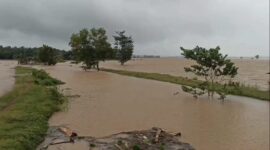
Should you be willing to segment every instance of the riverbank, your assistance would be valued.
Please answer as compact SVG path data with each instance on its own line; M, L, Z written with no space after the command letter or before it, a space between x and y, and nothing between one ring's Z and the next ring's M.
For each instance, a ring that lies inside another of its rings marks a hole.
M203 82L203 81L195 79L190 79L183 77L179 76L175 76L167 74L153 73L140 72L123 70L119 70L102 68L101 70L104 71L118 74L123 75L135 77L140 78L148 79L166 82L183 85L188 86L195 86ZM228 91L227 90L228 94L239 96L244 96L258 99L263 100L269 101L269 89L268 91L264 91L259 89L255 87L252 87L241 85L239 87L229 86L227 87ZM222 89L222 85L218 84L215 85L215 90L217 91L221 91Z
M35 149L43 140L48 128L48 121L52 114L60 109L61 104L64 100L64 98L57 90L55 86L60 82L50 77L46 73L42 71L38 71L34 69L25 67L16 67L16 71L15 84L13 89L0 98L0 149L22 149L28 150ZM46 86L50 84L50 87Z

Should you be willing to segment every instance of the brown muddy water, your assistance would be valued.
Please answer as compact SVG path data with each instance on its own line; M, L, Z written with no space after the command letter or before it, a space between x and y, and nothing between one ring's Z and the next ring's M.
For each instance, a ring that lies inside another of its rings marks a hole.
M181 132L183 141L190 143L196 148L200 150L252 150L256 149L261 150L269 150L269 102L242 97L231 96L224 102L216 100L209 100L204 97L196 100L186 93L182 92L180 86L174 84L119 75L105 72L87 71L83 71L77 66L66 63L62 63L52 67L44 67L51 75L67 83L61 87L67 95L80 95L80 97L71 99L67 111L56 113L50 120L50 125L65 125L76 131L80 135L101 137L120 132L125 131L139 130L148 129L154 126L160 127L170 132ZM165 70L160 62L155 68L160 68ZM174 96L175 91L180 93ZM151 72L155 69L146 71Z
M14 69L17 64L17 62L15 61L4 60L0 60L0 96L1 96L12 89L13 86L15 81L14 74L15 76L15 71Z
M191 73L187 73L184 71L184 67L187 67L195 63L192 62L182 58L151 58L149 59L135 59L131 61L129 61L123 66L119 65L119 62L115 61L105 61L107 62L101 64L102 67L116 69L124 70L139 71L145 72L162 73L174 75L179 76L183 76L192 78L195 76ZM246 85L255 86L261 89L265 90L269 89L269 74L267 74L269 71L269 60L265 60L259 59L260 60L242 59L233 59L233 61L238 68L239 66L238 74L236 77L236 81L238 81Z

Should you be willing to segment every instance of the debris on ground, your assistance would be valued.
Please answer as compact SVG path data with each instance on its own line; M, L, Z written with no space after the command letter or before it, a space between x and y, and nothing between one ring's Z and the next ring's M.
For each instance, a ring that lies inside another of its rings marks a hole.
M182 134L179 132L175 134L171 134L165 131L160 128L154 127L152 129L146 130L126 132L123 132L105 137L101 138L97 138L84 136L79 136L77 133L66 127L52 127L48 130L48 134L44 141L38 148L38 150L42 150L73 149L77 149L84 150L82 149L93 150L150 150L148 149L155 150L195 150L190 144L182 142L178 139Z

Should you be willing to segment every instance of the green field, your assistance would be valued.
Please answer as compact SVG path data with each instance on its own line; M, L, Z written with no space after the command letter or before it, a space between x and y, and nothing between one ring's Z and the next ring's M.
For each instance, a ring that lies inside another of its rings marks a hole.
M31 150L36 148L40 142L42 142L48 128L48 120L52 114L60 109L61 104L65 101L65 97L57 91L56 85L62 83L61 81L51 78L46 72L24 67L16 67L16 81L13 90L8 93L0 98L0 149L3 150Z

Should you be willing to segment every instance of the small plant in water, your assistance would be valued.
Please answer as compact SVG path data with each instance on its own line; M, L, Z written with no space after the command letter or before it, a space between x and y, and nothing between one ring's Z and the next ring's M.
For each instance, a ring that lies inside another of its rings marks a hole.
M141 150L141 149L138 145L134 145L133 148L133 150Z
M225 99L227 93L225 84L222 89L217 86L218 83L222 83L227 78L229 78L229 81L237 75L238 68L237 68L231 60L227 58L227 55L223 56L219 51L220 51L220 47L206 49L198 46L193 49L186 49L182 47L181 46L182 54L183 56L188 59L195 60L196 64L189 67L184 68L186 72L191 72L198 76L202 76L205 80L204 82L193 87L187 86L182 86L183 91L190 93L194 96L192 97L198 98L198 96L203 95L206 91L208 94L208 96L213 98L215 91L218 91L217 94L220 95L220 99ZM239 83L234 85L239 86Z
M92 143L91 142L90 147L96 147L96 145Z

